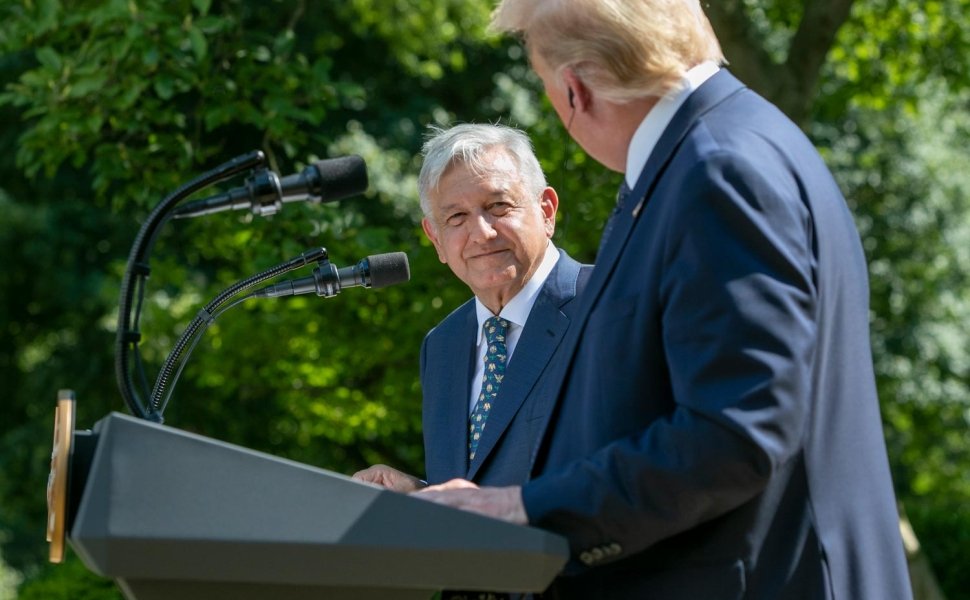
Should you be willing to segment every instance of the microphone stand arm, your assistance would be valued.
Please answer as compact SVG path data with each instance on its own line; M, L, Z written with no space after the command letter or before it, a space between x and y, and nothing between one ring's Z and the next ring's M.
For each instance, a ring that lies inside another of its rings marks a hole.
M144 373L137 347L141 339L138 324L145 282L150 273L148 258L158 232L171 217L172 209L183 199L208 186L254 168L265 165L265 155L259 150L235 158L195 178L162 200L148 216L139 231L132 245L121 286L115 349L115 372L119 390L131 413L138 417L148 419L161 419L160 414L147 408L139 396L131 379L129 360L129 351L133 351L139 373L144 381ZM133 320L132 315L136 287L138 291L138 306Z
M171 392L166 394L166 388L171 381L173 388L178 376L176 369L179 359L188 347L194 346L193 338L200 336L221 312L219 308L240 292L260 284L267 280L317 261L322 268L329 265L327 250L321 247L309 250L290 260L239 282L223 291L203 308L199 312L185 329L167 358L159 374L152 392L148 416L149 420L161 423L164 410ZM245 296L242 300L252 296Z

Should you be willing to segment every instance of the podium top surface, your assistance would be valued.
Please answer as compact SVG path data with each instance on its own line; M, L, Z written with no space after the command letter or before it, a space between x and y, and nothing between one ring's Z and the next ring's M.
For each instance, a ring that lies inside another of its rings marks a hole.
M95 425L97 444L69 540L91 570L110 577L136 579L432 589L480 589L498 591L542 591L565 564L568 554L567 540L556 534L446 507L352 479L348 476L113 412Z

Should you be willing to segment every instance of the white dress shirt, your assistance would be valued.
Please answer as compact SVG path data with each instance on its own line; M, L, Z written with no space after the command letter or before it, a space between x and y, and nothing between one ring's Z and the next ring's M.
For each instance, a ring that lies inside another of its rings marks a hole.
M627 155L625 179L628 186L632 190L658 141L680 107L690 94L708 79L720 70L717 64L711 61L706 61L694 67L687 72L680 88L661 98L648 113L632 137Z
M507 354L506 365L510 363L516 345L541 289L560 256L558 251L550 241L547 245L543 259L530 279L525 285L502 309L499 316L510 323L506 338ZM473 411L481 391L484 363L487 345L483 329L485 321L495 315L476 297L475 301L478 326L478 333L476 343L477 348L475 370L472 376L469 415Z

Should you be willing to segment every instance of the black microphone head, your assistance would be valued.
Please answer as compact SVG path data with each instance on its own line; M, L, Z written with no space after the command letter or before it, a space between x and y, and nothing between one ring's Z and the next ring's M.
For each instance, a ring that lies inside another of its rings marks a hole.
M319 197L322 202L329 202L363 193L368 188L368 176L365 162L360 156L352 155L338 158L321 160L310 165L306 170L314 175L309 178L309 193L315 197Z
M369 256L367 260L369 264L370 283L372 288L381 288L409 281L410 277L409 263L407 256L404 252L394 252Z

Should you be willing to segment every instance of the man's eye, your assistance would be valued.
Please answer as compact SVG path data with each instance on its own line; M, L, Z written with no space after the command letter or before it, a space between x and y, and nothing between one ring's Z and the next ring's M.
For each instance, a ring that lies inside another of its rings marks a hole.
M511 204L507 202L497 202L489 205L488 209L491 214L498 216L506 214L511 208Z
M448 216L445 221L446 225L451 226L460 226L464 222L466 213L455 213Z

